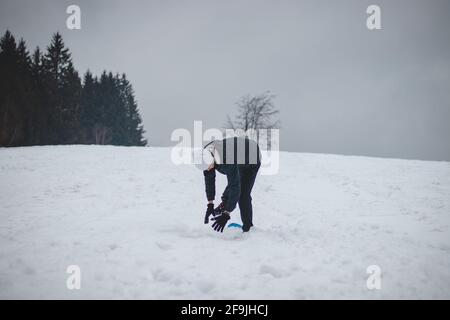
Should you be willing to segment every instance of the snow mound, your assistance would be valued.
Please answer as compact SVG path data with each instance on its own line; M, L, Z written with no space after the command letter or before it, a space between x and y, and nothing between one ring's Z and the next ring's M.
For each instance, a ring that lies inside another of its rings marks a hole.
M100 146L43 146L36 147L0 149L0 298L52 298L75 299L83 298L168 299L278 299L329 298L334 299L427 298L450 299L450 163L312 154L280 153L280 173L272 176L258 176L253 193L255 229L246 235L234 228L226 228L222 235L203 224L205 200L202 172L193 166L171 164L169 148L144 148ZM78 265L81 270L81 290L69 290L66 286L68 265ZM365 270L373 264L381 268L381 290L369 290L366 285L368 275ZM217 178L219 196L225 185L225 178L219 174ZM231 222L240 223L238 208L232 215Z

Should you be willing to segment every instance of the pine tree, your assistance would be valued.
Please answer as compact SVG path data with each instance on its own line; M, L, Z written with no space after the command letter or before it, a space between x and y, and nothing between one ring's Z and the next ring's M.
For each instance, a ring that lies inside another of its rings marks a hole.
M30 145L43 144L47 144L48 118L48 108L44 83L43 56L39 47L38 46L32 54L31 63L31 70L34 92L34 102L32 115L33 119L32 130L31 128L32 135L30 138Z
M30 114L32 102L32 81L30 63L31 61L24 41L22 38L17 45L14 37L8 30L0 41L0 73L2 76L0 82L0 145L5 146L12 146L27 145L29 133L27 129L31 120Z
M95 118L94 131L94 138L95 144L114 144L113 138L116 113L117 113L117 109L115 105L119 99L117 91L115 89L115 83L113 75L104 71L101 75L98 83L95 102L98 114L98 117Z
M99 123L101 116L100 108L98 106L98 81L96 77L95 79L89 69L85 74L83 80L83 86L81 94L80 107L80 142L85 143L92 144L96 143L95 139L95 135L94 128L96 123Z
M76 136L79 108L79 99L81 91L81 81L73 66L71 55L68 48L65 47L62 37L59 33L54 34L43 60L44 84L46 90L48 102L49 114L48 122L50 130L47 137L50 144L59 144L72 143L76 142Z
M145 146L147 143L146 139L143 137L144 131L141 118L138 110L138 106L135 97L134 91L131 84L124 73L120 79L120 85L123 103L124 103L126 119L124 124L126 133L126 138L125 145L132 146Z
M18 79L17 86L20 93L18 97L19 101L18 107L21 113L21 127L20 125L21 138L17 142L18 145L31 145L33 140L34 120L35 95L36 91L34 85L32 73L31 59L24 40L21 39L17 48L19 61L18 68Z
M62 89L64 105L61 116L62 122L62 137L63 143L69 143L73 144L78 142L80 127L80 102L82 86L80 78L77 71L74 69L72 63L68 67L67 74Z
M14 98L15 92L13 92L13 83L18 62L17 45L14 36L7 30L4 35L0 40L0 75L1 73L0 82L0 146L10 146L13 139L15 124L17 120L17 114L14 105Z
M111 129L112 127L112 139L111 144L116 145L126 145L127 139L127 134L126 125L127 121L126 108L123 95L121 89L120 78L118 74L114 75L111 73L108 74L108 81L111 83L112 89L110 104L110 111L108 119Z

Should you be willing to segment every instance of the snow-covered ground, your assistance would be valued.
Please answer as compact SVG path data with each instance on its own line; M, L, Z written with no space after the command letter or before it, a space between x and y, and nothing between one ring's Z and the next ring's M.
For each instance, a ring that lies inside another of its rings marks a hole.
M134 148L101 146L46 146L38 147L0 149L0 298L89 298L248 299L359 298L366 299L389 298L450 298L450 163L400 160L315 154L281 153L279 174L271 176L258 176L253 193L255 228L250 234L243 234L234 229L226 229L222 235L203 224L205 200L202 172L193 166L176 166L170 161L170 148ZM66 267L77 264L81 269L81 290L68 290ZM371 265L380 266L382 274L380 290L368 290L366 268ZM218 174L219 193L225 185L225 177ZM233 213L232 222L240 222L238 209Z

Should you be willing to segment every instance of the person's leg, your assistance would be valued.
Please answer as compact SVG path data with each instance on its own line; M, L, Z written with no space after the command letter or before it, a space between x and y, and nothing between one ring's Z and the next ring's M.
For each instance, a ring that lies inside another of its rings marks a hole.
M251 193L256 177L257 173L259 169L259 165L247 165L240 168L241 189L241 193L239 201L239 206L241 215L241 219L243 224L243 230L248 231L253 225L252 220L253 216L252 207L252 200Z

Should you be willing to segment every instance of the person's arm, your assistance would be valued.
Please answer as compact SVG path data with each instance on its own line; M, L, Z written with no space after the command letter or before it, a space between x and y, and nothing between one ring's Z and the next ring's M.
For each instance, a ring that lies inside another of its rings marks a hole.
M208 201L208 203L213 203L213 202L215 198L215 179L216 175L215 173L215 169L210 169L212 170L206 170L204 171L205 187L206 196Z
M240 179L238 165L234 164L229 166L226 173L228 182L226 190L227 190L227 199L225 205L225 211L232 212L235 208L239 200L240 196Z
M228 197L229 191L229 187L227 186L224 191L221 197L222 202L225 203L229 196Z

